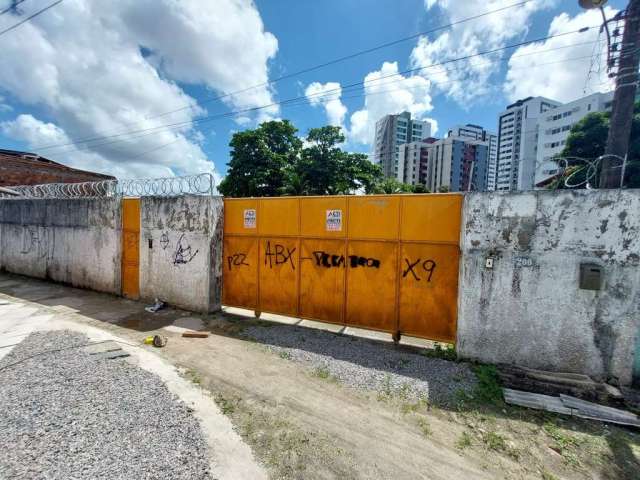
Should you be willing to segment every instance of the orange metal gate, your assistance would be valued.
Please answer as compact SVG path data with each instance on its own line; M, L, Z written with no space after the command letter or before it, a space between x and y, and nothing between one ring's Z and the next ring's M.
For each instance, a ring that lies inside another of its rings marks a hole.
M389 195L224 199L224 235L223 304L232 306L353 326L455 343L456 332L459 244L462 194L404 195Z
M122 200L122 281L121 287L123 296L134 299L139 298L139 248L140 226L140 198L129 198Z

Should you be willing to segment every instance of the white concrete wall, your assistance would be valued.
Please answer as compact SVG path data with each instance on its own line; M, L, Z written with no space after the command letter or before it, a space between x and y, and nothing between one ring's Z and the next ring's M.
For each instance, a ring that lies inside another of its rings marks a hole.
M172 305L195 311L210 312L220 308L222 272L221 268L222 250L222 201L221 197L199 196L182 196L169 198L155 197L142 197L141 202L140 266L140 294L143 299L151 300L158 298Z
M24 200L0 200L0 268L11 272L70 284L77 287L118 294L120 290L121 215L119 199L86 199L58 200L54 199Z
M635 341L640 329L640 190L618 190L584 191L543 191L514 194L473 193L466 196L464 209L459 293L458 348L461 357L492 363L505 363L549 370L582 373L621 384L631 384ZM605 268L601 291L579 289L579 271L581 262L593 262ZM493 258L493 268L486 268L486 258Z

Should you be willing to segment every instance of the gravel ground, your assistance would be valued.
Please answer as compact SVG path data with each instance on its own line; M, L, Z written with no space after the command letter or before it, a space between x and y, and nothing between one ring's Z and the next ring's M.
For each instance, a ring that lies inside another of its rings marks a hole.
M411 400L425 399L436 405L449 405L454 402L460 390L470 394L476 385L476 377L466 364L432 358L398 349L391 345L385 345L365 339L308 328L280 325L271 326L253 326L245 329L243 333L263 344L284 358L303 363L312 368L317 375L324 377L331 376L352 387L371 390L390 395L399 395Z
M170 393L158 377L122 360L99 359L78 347L26 358L43 351L88 343L86 335L66 331L33 333L0 361L0 454L0 478L97 479L210 479L207 447L198 424L186 405Z

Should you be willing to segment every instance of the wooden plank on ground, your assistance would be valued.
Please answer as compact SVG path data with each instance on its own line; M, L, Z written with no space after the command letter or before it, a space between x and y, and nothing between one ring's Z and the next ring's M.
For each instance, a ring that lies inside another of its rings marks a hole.
M503 390L505 402L524 407L542 410L569 415L573 415L571 409L563 405L562 400L558 397L554 397L546 395L520 391L504 388Z
M637 415L626 411L589 402L573 397L562 394L560 396L562 404L566 407L577 411L576 415L585 418L593 419L607 422L640 427L640 420Z

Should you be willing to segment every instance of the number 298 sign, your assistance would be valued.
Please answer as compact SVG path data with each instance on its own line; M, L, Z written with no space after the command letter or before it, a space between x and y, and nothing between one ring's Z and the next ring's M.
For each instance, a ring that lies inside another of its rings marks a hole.
M342 231L342 210L337 209L335 210L326 210L326 231Z

